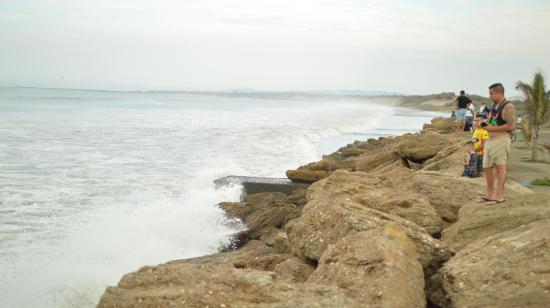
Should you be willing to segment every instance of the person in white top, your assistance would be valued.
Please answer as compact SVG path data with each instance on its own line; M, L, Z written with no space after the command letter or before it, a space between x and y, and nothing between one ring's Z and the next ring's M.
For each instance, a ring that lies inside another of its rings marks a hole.
M465 123L464 131L470 131L472 128L475 111L474 106L472 102L469 102L466 109L465 119L466 125Z
M488 109L484 103L482 101L479 108L479 114L480 114L485 118L487 114L488 110Z

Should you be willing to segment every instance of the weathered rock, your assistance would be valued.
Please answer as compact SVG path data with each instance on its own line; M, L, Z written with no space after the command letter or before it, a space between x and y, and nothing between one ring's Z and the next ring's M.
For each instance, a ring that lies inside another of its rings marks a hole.
M286 232L280 232L275 236L273 246L273 252L276 253L289 253L291 252L290 245Z
M406 134L402 136L374 139L370 139L366 142L357 141L344 147L340 148L337 152L324 156L322 160L299 167L297 170L287 170L287 177L294 181L306 182L311 183L322 179L328 177L331 172L342 169L352 171L361 171L370 172L391 166L418 169L422 168L425 161L437 155L438 152L451 144L454 140L448 137L432 131L426 131L426 132L414 134Z
M286 252L279 252L266 245L263 241L252 240L240 249L230 252L219 253L200 257L181 260L172 261L167 264L184 263L190 263L198 265L208 265L223 266L244 269L251 269L274 272L278 275L277 279L286 281L291 283L298 282L305 282L314 269L314 266Z
M307 189L305 188L296 188L292 193L292 194L288 196L289 201L293 204L301 208L302 207L307 203L306 195L307 193Z
M550 220L539 220L534 222L472 242L459 252L432 277L432 283L429 292L430 301L442 307L550 307L550 227Z
M462 174L464 170L464 166L459 163L463 160L464 152L464 142L465 141L461 140L454 144L450 145L438 152L438 154L431 158L426 161L423 166L422 170L427 171L439 171L439 172L458 176Z
M167 263L190 263L202 265L225 265L233 267L244 267L238 265L242 263L250 263L246 260L256 258L272 254L272 248L268 246L263 242L258 240L251 240L239 249L234 251L218 253L199 257L171 261Z
M449 138L440 134L428 132L428 133L409 135L402 136L396 145L398 153L401 157L417 163L422 163L428 159L433 157L442 149L449 145Z
M416 250L415 246L405 233L397 227L388 225L384 230L376 230L355 233L344 237L328 247L321 257L318 267L308 279L309 283L334 285L345 289L348 296L353 298L366 307L426 307L426 298L424 292L424 278L422 268L416 258Z
M275 238L280 231L281 233L281 229L273 227L269 227L264 229L259 239L259 240L264 242L267 245L271 247L274 245L275 239Z
M281 229L290 220L300 216L301 211L301 207L292 203L286 194L277 192L271 193L259 193L246 196L245 202L228 202L220 203L220 207L226 212L229 217L233 218L237 218L243 221L247 229L238 236L239 240L246 241L252 239L260 239L263 235L266 240L271 235L275 234L274 228Z
M275 273L269 272L212 265L200 265L188 263L178 263L161 265L154 267L145 267L136 272L125 275L116 287L109 287L103 295L97 307L101 308L150 307L283 307L360 307L355 301L346 296L341 288L308 283L291 284L277 279Z
M376 153L366 153L361 155L354 161L355 165L354 170L359 171L363 171L367 172L375 170L392 164L398 161L401 165L405 165L401 158L396 150L392 149L382 150Z
M343 159L340 159L333 155L324 155L320 161L311 163L299 168L299 170L323 171L331 172L338 169L350 169L353 167L348 163L350 162Z
M459 126L458 125L456 121L448 118L437 117L431 120L431 124L424 124L423 129L423 131L432 131L444 134L452 133L457 131Z
M309 201L304 208L300 217L294 221L291 228L286 230L289 238L293 253L300 257L318 260L327 248L329 244L333 244L341 238L361 231L367 231L384 227L389 224L398 225L409 236L416 246L418 253L418 259L427 273L431 273L434 269L438 268L440 263L445 261L452 255L452 251L443 243L433 238L421 227L414 223L396 216L377 210L369 208L356 201L341 199L308 198Z
M325 171L315 171L303 169L302 170L298 169L299 170L288 170L286 171L286 175L290 180L300 182L312 183L327 177L329 176L329 172Z
M482 203L470 202L460 209L458 221L444 231L442 240L455 249L459 250L473 242L498 233L519 227L534 221L543 220L550 220L550 196L543 194L516 194L515 196L511 196L507 201L501 204L489 206Z
M458 212L462 206L470 200L475 200L484 195L486 186L484 178L476 178L474 179L435 172L425 171L416 172L412 181L412 185L410 189L419 193L427 198L443 220L449 223L455 222L457 219ZM529 189L522 187L516 183L509 182L506 186L506 190L511 193L526 194L533 193Z
M443 223L441 219L426 197L415 192L395 188L387 184L384 177L369 174L362 172L352 172L341 170L337 170L328 178L313 184L308 191L308 196L309 200L314 200L323 199L327 200L342 199L348 199L356 201L367 207L375 209L402 217L419 225L425 228L428 233L432 234L436 234L441 231Z

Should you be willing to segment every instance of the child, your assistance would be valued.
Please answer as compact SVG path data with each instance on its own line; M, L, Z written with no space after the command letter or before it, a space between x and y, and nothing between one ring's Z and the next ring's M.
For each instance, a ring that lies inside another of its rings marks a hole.
M477 154L474 150L474 141L468 141L465 145L466 154L465 152L463 158L462 163L464 166L464 171L462 175L468 177L472 178L477 177Z
M473 132L472 139L475 143L474 144L474 150L477 154L477 171L479 176L484 176L483 169L483 161L484 147L485 143L489 137L488 132L482 127L487 124L484 123L484 119L483 115L478 113L475 118L474 123L475 128Z

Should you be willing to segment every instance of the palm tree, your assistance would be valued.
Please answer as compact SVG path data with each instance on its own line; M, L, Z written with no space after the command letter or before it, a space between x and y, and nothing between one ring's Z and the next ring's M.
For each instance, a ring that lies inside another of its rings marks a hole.
M532 84L525 83L519 80L516 84L516 89L522 92L525 98L525 103L527 107L530 129L531 127L532 155L532 160L538 160L539 148L538 142L539 130L543 125L549 121L550 117L550 92L546 91L543 74L540 71L535 74Z

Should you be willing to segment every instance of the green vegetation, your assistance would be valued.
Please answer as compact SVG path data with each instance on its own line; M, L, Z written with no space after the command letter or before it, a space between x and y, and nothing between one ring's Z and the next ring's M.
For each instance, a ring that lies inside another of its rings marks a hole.
M519 80L516 84L516 89L520 91L525 98L524 102L527 109L528 121L531 132L531 141L533 145L532 150L532 160L537 161L539 160L539 155L540 149L538 143L539 133L539 129L549 122L550 116L550 91L547 92L545 87L544 78L540 71L535 74L532 84L525 83Z
M550 178L548 177L543 177L545 178L541 178L533 180L531 182L532 185L541 186L550 186Z

